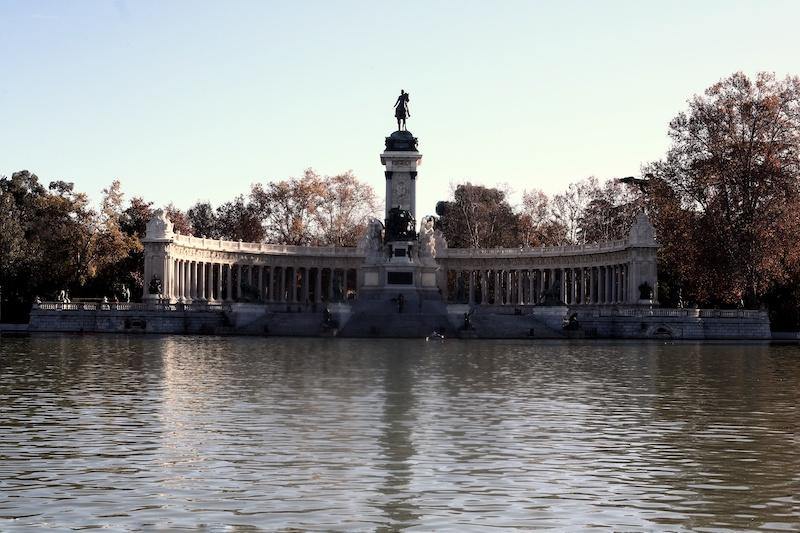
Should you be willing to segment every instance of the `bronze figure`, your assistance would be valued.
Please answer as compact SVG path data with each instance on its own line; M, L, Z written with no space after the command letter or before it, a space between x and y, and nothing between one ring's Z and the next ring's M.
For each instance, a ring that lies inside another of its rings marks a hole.
M397 120L398 127L398 131L406 130L406 120L410 115L408 104L410 95L403 90L401 90L401 94L397 99L395 105L395 116Z

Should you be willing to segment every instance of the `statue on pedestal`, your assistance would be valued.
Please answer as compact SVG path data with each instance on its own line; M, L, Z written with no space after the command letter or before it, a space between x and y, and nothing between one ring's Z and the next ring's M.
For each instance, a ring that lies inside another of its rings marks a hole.
M401 90L401 94L397 99L395 105L395 115L398 126L398 131L406 130L406 120L410 115L408 104L410 95L403 90Z

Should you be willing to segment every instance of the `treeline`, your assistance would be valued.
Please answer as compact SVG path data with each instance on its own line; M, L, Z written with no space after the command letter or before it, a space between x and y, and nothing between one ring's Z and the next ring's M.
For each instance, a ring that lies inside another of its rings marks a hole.
M602 184L593 176L569 185L566 191L551 197L537 189L523 191L521 205L511 205L508 190L466 183L455 185L450 200L437 203L436 209L440 226L451 248L526 247L549 245L583 244L624 238L636 216L644 207L644 197L636 187L632 188L616 180L609 180Z
M669 123L671 145L663 159L643 166L642 177L600 183L592 177L572 184L562 193L550 197L538 190L524 191L520 205L512 205L506 190L465 183L455 185L450 199L437 204L438 223L451 247L514 247L587 243L624 238L636 214L645 209L655 225L659 242L659 298L665 306L768 307L774 326L797 329L800 319L800 79L791 76L779 81L773 74L759 73L754 80L738 72L689 100L688 107ZM140 197L124 202L119 181L104 190L100 209L91 209L86 195L75 191L72 184L54 180L46 189L34 174L24 171L0 179L0 286L5 304L27 305L34 297L51 298L59 289L68 288L73 296L110 297L125 283L136 296L142 293L142 246L140 241L154 205ZM305 245L355 246L369 217L378 215L380 208L374 190L350 173L323 177L309 169L301 177L251 186L250 191L216 207L201 201L184 212L170 205L166 209L178 232L213 238Z

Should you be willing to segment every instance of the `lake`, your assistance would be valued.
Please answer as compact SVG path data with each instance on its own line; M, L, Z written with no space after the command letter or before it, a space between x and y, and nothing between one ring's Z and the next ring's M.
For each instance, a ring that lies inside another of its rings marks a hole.
M36 336L0 339L0 531L101 528L128 531L191 529L237 532L287 530L383 531L589 530L630 531L800 530L800 353L799 346L614 342L352 340L158 336Z

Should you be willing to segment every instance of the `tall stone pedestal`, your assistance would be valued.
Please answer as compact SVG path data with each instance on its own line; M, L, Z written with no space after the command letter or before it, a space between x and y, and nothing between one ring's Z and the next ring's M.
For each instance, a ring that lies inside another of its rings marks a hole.
M424 337L436 330L449 330L446 307L443 302L437 282L438 267L432 257L421 257L416 228L416 191L417 169L422 157L417 148L417 139L408 131L396 131L386 138L386 149L380 157L385 169L385 218L383 227L375 220L363 245L367 251L365 262L361 269L359 296L353 307L353 318L342 333L346 336L412 337Z

